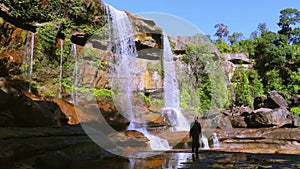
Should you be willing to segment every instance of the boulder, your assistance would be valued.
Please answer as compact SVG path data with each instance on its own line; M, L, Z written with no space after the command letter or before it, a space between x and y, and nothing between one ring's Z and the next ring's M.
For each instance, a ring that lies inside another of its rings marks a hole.
M18 96L8 94L2 90L0 90L0 126L5 127L30 127L53 126L58 126L66 124L67 120L68 120L66 116L62 113L58 105L52 101L38 100L33 100L29 97L23 93L19 92Z
M81 122L87 122L92 120L96 120L96 118L92 116L87 113L86 113L81 109L79 107L75 107L75 106L61 99L57 98L56 98L52 100L54 101L53 102L57 104L60 108L60 109L64 115L68 118L68 124L73 125L79 124Z
M243 107L236 107L232 108L231 112L232 114L232 116L247 116L245 115L250 114L252 113L252 109L250 107L246 107L242 106Z
M230 120L228 116L224 116L226 115L220 113L220 114L216 116L216 117L212 119L213 124L217 125L215 126L222 129L232 129L232 125Z
M277 91L273 90L274 91L270 91L268 94L268 98L267 105L265 105L269 108L274 108L272 109L281 107L284 108L288 108L288 104L286 100L284 99L282 95L280 95Z
M300 95L293 95L290 99L291 102L290 107L300 107Z
M254 109L264 108L268 108L273 109L280 108L280 107L288 109L288 104L286 100L284 99L282 95L277 92L277 91L274 90L269 92L267 97L256 97L254 100Z
M254 109L256 110L257 109L266 107L265 102L266 104L267 97L256 97L254 100Z
M229 114L229 118L232 125L232 127L239 128L247 128L247 123L245 122L246 116L247 116L252 113L252 109L250 107L246 107L242 106L243 107L233 107L230 112Z
M165 124L165 123L161 114L149 112L147 113L145 113L142 117L142 121L146 121L144 122L148 124L146 125L149 127L157 127L164 126Z
M144 136L144 134L138 131L134 130L127 130L122 132L116 133L112 133L108 135L108 137L112 142L116 142L117 144L118 145L122 147L144 147L146 148L148 146L147 143L149 140L148 138Z
M109 125L110 124L114 129L119 130L123 130L127 128L130 123L131 122L119 113L115 105L112 101L106 101L108 102L103 102L98 104L99 113L101 112L103 116Z
M256 113L253 113L246 117L246 120L245 118L248 127L258 128L259 127L270 127L274 126L278 127L287 126L291 126L293 123L292 119L292 115L287 109L283 108L279 108L271 111L256 111Z
M292 118L292 126L296 127L300 127L300 117L293 115Z
M246 122L245 121L245 117L243 116L234 116L230 118L230 119L232 126L232 127L237 128L246 128L248 127Z
M20 97L10 100L12 101L8 104L9 108L12 112L15 118L15 124L19 127L28 127L49 126L53 126L62 125L65 121L66 123L67 119L63 114L60 109L58 105L53 102L49 101L34 101L24 95L21 95ZM17 105L19 106L14 106Z

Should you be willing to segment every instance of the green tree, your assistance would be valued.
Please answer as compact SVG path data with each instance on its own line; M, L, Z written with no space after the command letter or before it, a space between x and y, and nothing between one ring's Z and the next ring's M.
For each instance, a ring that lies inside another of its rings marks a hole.
M252 98L250 90L250 85L248 77L246 71L241 69L237 69L232 79L232 83L234 87L235 99L235 105L240 106L253 106Z
M215 35L216 36L218 37L217 41L218 43L225 42L226 42L227 39L229 34L228 28L225 24L221 23L219 23L214 26L216 29L217 29Z
M259 96L263 96L264 94L264 87L262 81L262 80L259 76L256 70L255 69L251 69L247 71L247 75L249 80L250 88L250 90L252 98L258 97Z
M298 24L300 23L300 11L294 8L287 8L281 11L280 12L280 18L278 23L277 23L280 28L282 28L277 32L280 34L287 36L289 43L297 44L300 43L300 29Z
M240 47L240 41L242 40L243 36L243 34L241 33L234 32L233 34L228 36L229 41L231 46L232 53L238 53L242 52L241 48Z
M186 53L183 57L183 61L187 64L191 73L190 73L192 77L189 77L189 79L195 79L195 83L194 87L197 88L197 94L200 102L199 105L199 109L203 112L205 112L212 108L216 108L218 109L222 108L226 105L228 101L227 97L227 93L225 81L225 76L222 67L222 63L217 56L214 55L211 49L211 44L206 42L205 43L193 44L189 44L187 48Z

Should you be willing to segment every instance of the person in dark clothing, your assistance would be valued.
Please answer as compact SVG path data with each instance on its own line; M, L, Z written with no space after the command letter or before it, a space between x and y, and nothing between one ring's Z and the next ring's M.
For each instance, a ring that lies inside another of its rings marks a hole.
M201 126L199 122L198 121L198 117L196 116L194 120L195 121L191 123L189 135L191 139L192 137L192 152L196 154L196 158L198 158L198 150L200 146L199 139L199 137L201 133Z

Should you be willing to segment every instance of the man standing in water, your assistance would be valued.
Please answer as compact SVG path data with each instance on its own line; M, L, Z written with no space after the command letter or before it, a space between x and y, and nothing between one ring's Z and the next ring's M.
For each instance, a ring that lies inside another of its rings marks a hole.
M196 158L200 158L198 156L198 150L200 146L199 139L199 137L201 133L201 126L199 122L198 123L198 118L197 115L194 119L194 122L191 123L189 135L191 139L192 136L192 152L196 154ZM194 157L194 154L193 155Z

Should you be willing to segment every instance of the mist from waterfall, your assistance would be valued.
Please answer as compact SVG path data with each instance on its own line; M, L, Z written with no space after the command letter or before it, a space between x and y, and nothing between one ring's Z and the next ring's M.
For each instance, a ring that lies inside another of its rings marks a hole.
M163 51L163 58L164 78L164 96L165 106L164 110L169 112L171 109L175 114L176 112L176 120L175 129L178 131L188 131L189 129L189 124L188 122L182 113L180 107L180 103L179 90L178 83L176 75L175 63L173 59L174 59L174 55L173 55L168 37L164 32L163 35L163 42L164 46Z
M150 140L149 143L152 150L169 150L170 146L166 140L151 134L143 127L135 125L139 123L135 116L135 113L133 109L133 99L132 95L133 91L133 87L134 73L139 71L139 68L137 60L137 53L135 45L134 35L130 20L125 12L120 11L109 5L106 5L106 10L110 17L108 27L113 29L112 32L113 38L111 39L113 43L112 45L115 45L114 52L116 54L115 65L113 75L113 80L112 89L114 93L114 101L118 110L127 118L130 120L130 124L126 130L134 130L138 131L142 133Z

